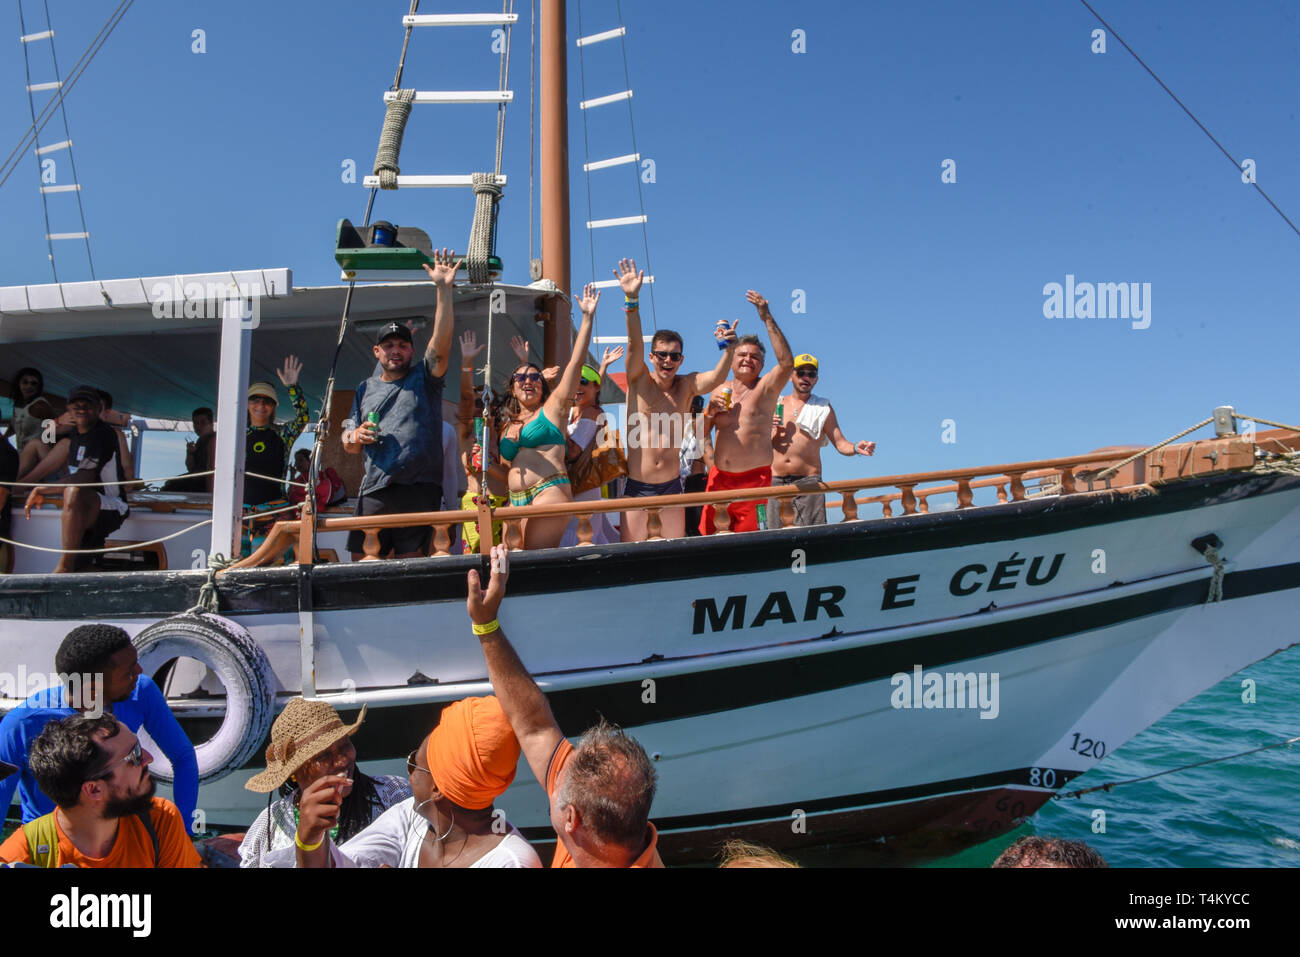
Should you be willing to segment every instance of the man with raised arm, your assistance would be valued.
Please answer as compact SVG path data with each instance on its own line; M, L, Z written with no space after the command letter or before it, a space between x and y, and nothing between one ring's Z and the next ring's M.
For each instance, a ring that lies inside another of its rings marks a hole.
M657 851L657 831L648 819L656 787L656 774L652 763L639 742L604 721L587 731L574 747L563 735L542 692L524 666L499 625L498 611L504 597L509 570L509 551L504 545L492 548L490 584L484 592L477 570L469 571L467 609L483 650L491 683L529 765L549 797L551 822L558 837L552 868L591 867L634 868L664 867Z
M658 330L651 344L649 365L645 359L638 298L644 277L633 260L622 260L616 273L624 293L629 341L627 352L627 452L629 473L623 496L631 499L684 493L680 470L681 446L691 423L690 408L693 397L709 393L725 381L736 343L736 321L715 331L718 341L727 345L714 369L706 373L677 373L683 361L682 336L670 330ZM623 542L647 539L647 514L642 510L624 512L621 535ZM668 539L685 537L685 508L673 508L661 510L662 537Z
M793 394L778 404L779 413L773 417L773 483L778 486L794 484L803 487L822 483L821 448L830 443L844 456L870 456L875 454L875 443L865 440L853 443L843 435L835 411L829 401L813 393L812 389L819 377L819 360L811 354L796 356L792 380ZM816 492L793 498L795 526L826 525L825 495ZM782 528L780 512L781 500L773 499L768 502L768 528Z
M355 515L359 516L440 511L442 505L443 463L442 394L454 331L453 284L459 263L451 251L434 252L434 267L424 266L438 291L434 330L420 365L413 368L413 339L409 327L395 321L379 330L373 350L381 372L360 384L341 440L348 454L365 453L366 464ZM380 557L415 558L427 555L432 528L425 526L382 530L379 534ZM348 547L354 561L364 560L364 531L356 530L349 534Z
M777 325L765 298L751 289L746 295L766 327L777 359L777 366L760 378L765 359L765 349L757 336L742 336L737 345L732 365L734 379L714 392L706 413L716 434L712 444L714 464L709 473L707 491L732 490L771 486L773 449L772 442L773 418L780 393L794 368L794 357L787 340ZM758 531L758 500L729 504L730 532ZM715 506L705 506L701 520L701 534L716 533Z

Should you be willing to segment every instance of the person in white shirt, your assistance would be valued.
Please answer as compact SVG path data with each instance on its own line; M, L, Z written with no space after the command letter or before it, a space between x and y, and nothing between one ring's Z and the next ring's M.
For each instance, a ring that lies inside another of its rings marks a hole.
M438 725L408 757L407 766L413 797L389 809L362 832L338 847L328 838L328 824L334 813L336 789L327 783L303 797L295 860L298 867L398 868L541 867L541 860L527 841L492 804L514 779L520 752L518 742L495 696L457 701L444 709Z

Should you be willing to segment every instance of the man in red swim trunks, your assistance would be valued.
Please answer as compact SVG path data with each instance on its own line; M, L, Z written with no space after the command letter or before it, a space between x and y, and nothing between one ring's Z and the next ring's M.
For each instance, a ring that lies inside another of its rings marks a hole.
M757 336L745 336L738 340L732 364L733 379L714 391L706 413L716 434L713 440L713 467L709 473L707 491L769 487L772 483L772 418L782 390L794 368L794 355L785 337L775 322L766 299L752 289L747 295L767 329L777 361L777 366L760 378L765 359L765 349ZM731 532L759 530L757 510L761 499L728 505ZM701 534L716 533L715 506L704 507L701 522Z

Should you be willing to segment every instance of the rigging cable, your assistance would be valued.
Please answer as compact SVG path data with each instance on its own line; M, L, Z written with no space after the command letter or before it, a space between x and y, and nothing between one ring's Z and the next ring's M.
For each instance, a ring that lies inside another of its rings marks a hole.
M1215 145L1233 164L1238 173L1242 172L1242 166L1206 127L1108 23L1086 0L1079 0L1093 15L1121 44ZM1277 205L1252 176L1250 183L1293 231L1300 235L1300 229Z
M68 79L59 90L56 96L48 103L22 137L17 145L0 166L0 187L4 184L17 166L21 156L53 116L53 110L61 104L135 0L123 0L74 65Z

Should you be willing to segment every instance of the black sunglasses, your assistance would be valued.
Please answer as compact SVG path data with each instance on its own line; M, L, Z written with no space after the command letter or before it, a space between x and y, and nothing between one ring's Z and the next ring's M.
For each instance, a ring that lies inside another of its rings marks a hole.
M514 382L522 384L527 383L534 383L541 382L543 377L540 373L532 372L533 373L515 374L513 377Z
M801 378L811 378L815 379L819 377L819 372L812 370L796 370L794 373L795 376Z
M651 355L664 361L679 362L683 359L684 353L677 351L652 351Z

